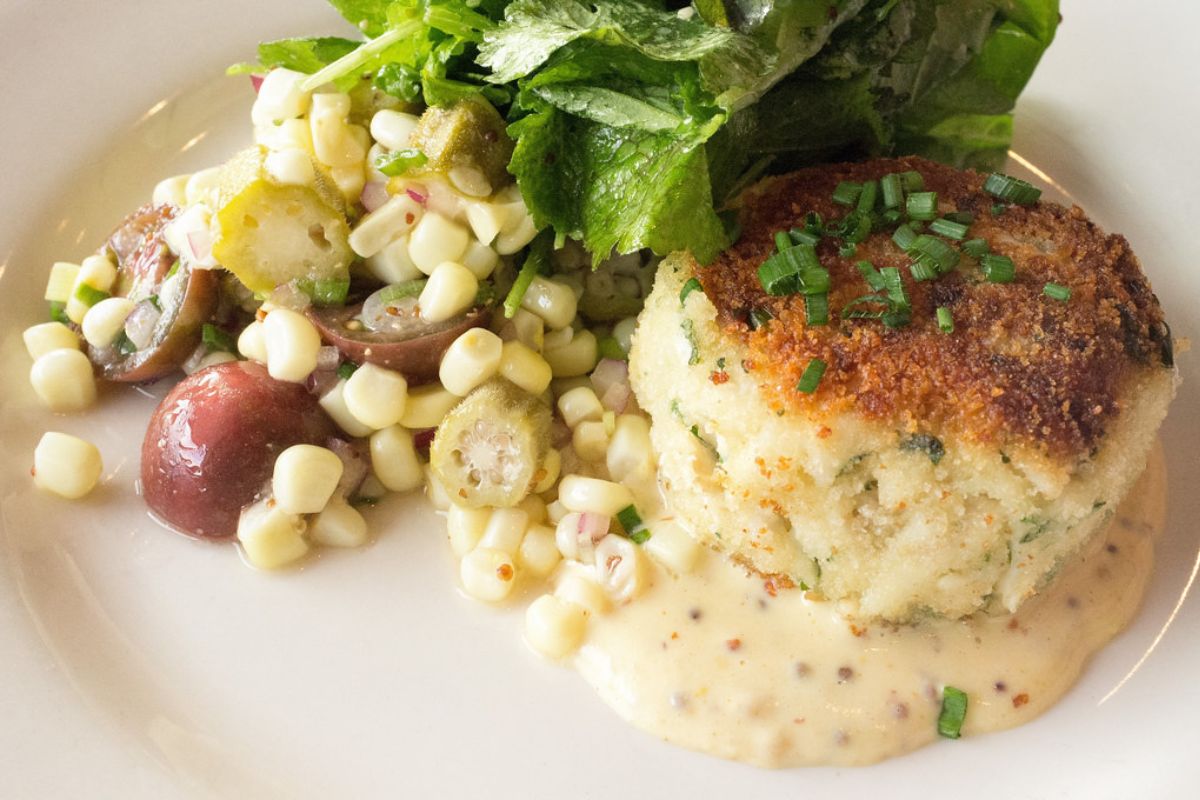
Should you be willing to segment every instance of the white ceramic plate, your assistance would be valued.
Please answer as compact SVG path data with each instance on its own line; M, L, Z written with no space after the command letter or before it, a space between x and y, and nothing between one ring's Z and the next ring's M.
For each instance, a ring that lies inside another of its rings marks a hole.
M1054 710L1019 730L938 745L873 768L766 772L676 749L623 725L572 672L546 665L524 649L515 614L492 611L459 597L440 522L417 503L392 503L375 516L380 541L365 551L327 555L294 575L266 576L243 567L231 550L166 534L147 519L134 492L138 444L156 398L131 391L105 393L96 413L53 419L34 404L19 332L44 314L39 293L52 260L82 258L125 212L143 202L157 178L214 164L247 140L250 90L245 81L222 78L223 66L251 55L258 39L344 29L319 0L88 3L0 0L0 110L0 375L0 790L3 798L80 797L567 797L864 796L877 791L891 797L1191 797L1200 663L1200 608L1186 593L1197 560L1196 519L1200 517L1200 391L1194 355L1181 355L1185 383L1164 430L1170 474L1170 519L1153 585L1137 623L1095 660L1076 689ZM1125 231L1139 252L1178 336L1197 338L1200 271L1196 269L1194 223L1199 217L1195 32L1200 11L1181 0L1136 7L1117 0L1066 2L1065 25L1020 105L1015 150L1110 229ZM33 492L28 475L33 445L47 427L83 434L101 446L108 470L103 488L85 503L70 505Z

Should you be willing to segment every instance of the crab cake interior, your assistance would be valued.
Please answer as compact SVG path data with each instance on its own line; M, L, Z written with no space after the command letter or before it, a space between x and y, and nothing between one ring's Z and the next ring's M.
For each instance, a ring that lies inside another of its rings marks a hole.
M913 158L813 168L766 182L743 197L740 241L709 267L701 268L685 253L666 258L638 326L631 354L631 379L640 404L650 413L662 487L672 508L702 540L756 570L816 589L851 615L905 621L924 614L958 617L979 610L1015 610L1103 525L1138 475L1174 392L1176 375L1162 311L1124 237L1104 234L1079 211L1046 202L1000 209L982 187L984 177ZM967 212L975 217L969 233L1015 262L1015 281L990 284L970 257L935 281L913 282L908 258L891 240L891 228L874 233L851 254L840 254L838 239L824 238L816 252L831 276L830 325L809 326L801 295L768 297L758 279L758 268L774 250L774 232L801 226L808 211L832 220L847 213L830 199L838 182L869 180L910 169L922 173L926 190L938 192L940 213ZM878 319L841 319L840 310L869 291L856 264L900 267L912 308L911 323L891 329ZM799 392L796 384L813 358L829 365L815 392ZM938 329L936 308L948 308L955 322L952 334ZM1071 288L1065 303L1042 293L1049 281ZM683 291L694 276L704 291ZM755 328L750 316L771 320Z

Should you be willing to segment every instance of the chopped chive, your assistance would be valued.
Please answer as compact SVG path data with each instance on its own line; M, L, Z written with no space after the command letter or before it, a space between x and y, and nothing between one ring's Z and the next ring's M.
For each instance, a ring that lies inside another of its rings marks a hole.
M952 333L954 330L954 324L951 312L947 307L938 307L936 310L937 321L939 329L944 333Z
M841 236L845 243L861 243L870 235L872 228L871 214L857 211L851 213L841 221Z
M824 234L823 221L821 215L814 211L806 212L804 230L809 233L819 237Z
M873 291L879 291L884 289L885 285L881 275L871 262L864 260L857 262L856 266L858 270Z
M973 213L965 211L956 211L944 215L946 219L969 226L975 222L975 216Z
M838 184L833 193L832 198L835 203L848 206L854 205L858 200L863 188L861 184L850 182L842 182Z
M180 269L181 263L179 259L176 259L165 276L164 281L169 279L175 276Z
M779 296L798 293L802 288L802 273L822 269L816 255L815 248L811 245L797 244L768 258L759 268L758 273L760 284L767 293L774 296Z
M964 239L969 229L969 225L953 221L947 218L933 220L929 226L930 232L948 238L960 241Z
M919 258L910 265L910 271L914 280L920 282L931 280L939 276L934 265L924 258Z
M978 238L965 241L961 247L964 253L975 258L980 258L990 251L989 243L984 239Z
M993 283L1009 283L1013 281L1015 276L1015 266L1011 258L1003 255L989 253L984 255L980 259L980 265L987 280Z
M336 371L339 378L346 380L350 378L358 368L359 365L349 361L346 361L339 364Z
M952 686L946 686L943 690L942 704L937 723L938 734L945 738L958 739L961 735L961 730L967 712L968 702L968 697L966 693Z
M788 233L795 244L805 244L814 246L820 242L820 235L807 229L802 229L794 228Z
M827 293L809 294L805 295L806 323L811 326L827 325L829 320L829 306Z
M418 168L427 163L428 159L421 151L413 148L406 148L380 155L375 161L375 168L385 175L391 177L399 176L412 169Z
M295 281L295 287L309 296L315 305L322 306L339 306L344 305L348 295L350 283L348 279L299 279Z
M884 176L881 180L880 184L883 202L884 207L888 209L898 209L903 202L903 186L901 176L895 172Z
M617 339L611 336L600 338L597 343L598 353L601 358L605 358L622 361L628 360L628 355L622 347Z
M945 242L929 234L921 234L915 238L908 250L919 261L925 261L931 266L936 274L943 274L955 268L960 260L960 255L958 251Z
M879 193L879 182L872 180L864 183L857 202L857 211L864 213L869 213L874 210Z
M849 258L854 256L857 251L857 245L852 243L846 243L839 247L838 254L844 258Z
M414 279L389 285L380 290L379 300L386 305L402 299L419 296L427 283L427 279Z
M694 291L700 290L703 295L703 288L697 277L690 277L685 283L681 289L679 296L681 306L685 304L686 298Z
M69 325L71 321L67 315L65 309L65 303L58 301L49 301L49 316L51 320Z
M618 511L616 516L627 537L638 544L642 544L650 538L650 533L636 509L632 504Z
M992 173L985 180L983 187L984 191L1003 201L1020 205L1033 205L1040 199L1041 190L1026 181L1010 176L999 173Z
M927 221L935 219L937 215L937 208L938 196L936 192L915 192L908 196L906 202L906 211L908 216L913 219Z
M912 245L916 238L916 234L913 229L909 224L902 224L897 227L892 236L893 242L902 250L907 251Z
M831 283L829 271L820 267L802 270L798 276L800 293L808 296L828 293Z
M774 318L770 311L763 308L756 308L751 310L749 317L749 325L752 330L757 330L765 325Z
M900 174L901 181L906 192L918 192L924 190L924 182L923 177L918 171L908 171Z
M122 329L112 344L113 349L120 355L124 356L128 356L137 352L138 348Z
M85 305L90 307L111 296L109 293L95 288L85 283L79 283L76 287L74 293L75 298Z
M1071 289L1066 286L1048 281L1043 288L1043 293L1047 296L1060 301L1067 301L1071 295Z
M881 221L886 225L893 225L899 223L903 218L903 212L897 208L890 209L886 209L880 216Z
M781 230L776 232L774 235L774 240L778 251L781 252L788 249L794 244L789 233Z
M993 217L1002 215L1006 211L1008 207L1005 203L996 203L991 206L990 211Z
M235 338L230 333L210 323L205 323L202 327L202 343L210 352L219 351L234 353L238 352Z
M818 386L827 368L826 362L818 358L813 358L807 365L802 374L796 386L796 391L808 394L813 393Z

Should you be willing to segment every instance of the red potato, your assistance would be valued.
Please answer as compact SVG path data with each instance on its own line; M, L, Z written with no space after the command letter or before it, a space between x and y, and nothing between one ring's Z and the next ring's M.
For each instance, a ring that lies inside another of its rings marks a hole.
M292 445L304 443L323 445L336 434L334 425L303 385L274 380L262 365L252 362L230 362L201 370L179 383L164 399L150 421L142 447L141 480L145 502L162 521L186 533L204 537L223 537L235 534L241 509L259 497L270 478L277 455Z

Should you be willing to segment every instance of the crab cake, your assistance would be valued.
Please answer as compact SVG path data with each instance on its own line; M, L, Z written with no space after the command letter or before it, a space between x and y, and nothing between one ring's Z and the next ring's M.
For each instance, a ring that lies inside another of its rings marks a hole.
M928 614L956 617L980 610L1012 611L1047 582L1103 525L1140 472L1176 387L1171 340L1160 306L1125 238L1100 231L1080 210L1045 202L1010 206L984 190L985 176L911 158L817 167L769 180L749 190L740 203L741 238L711 265L701 269L687 253L664 259L632 344L630 376L640 404L650 413L663 490L673 511L704 541L753 569L817 591L852 616L904 621ZM936 225L972 243L931 235L958 253L956 265L939 244L931 276L914 262L932 263L895 243L896 215L869 203L872 231L856 246L846 242L861 215L832 199L840 184L860 184L903 173L911 191L936 192L936 215L969 228ZM810 324L803 293L768 295L759 268L777 250L777 233L808 228L820 266L828 270L828 324Z

